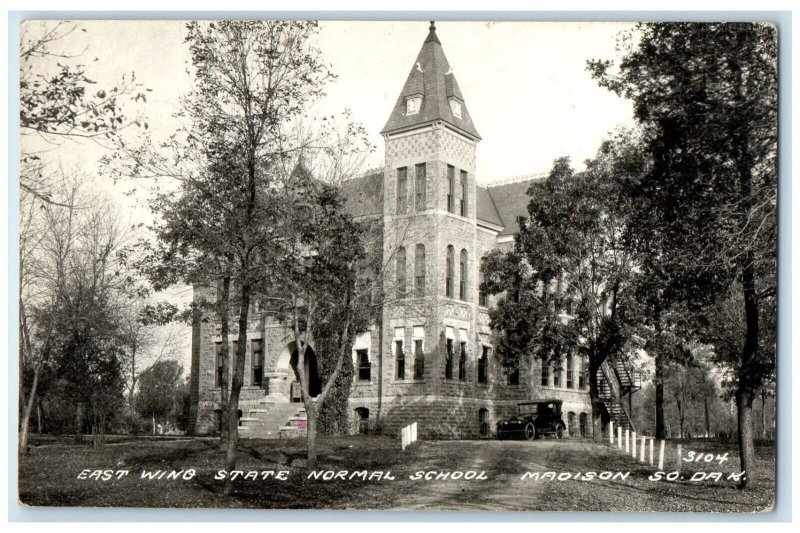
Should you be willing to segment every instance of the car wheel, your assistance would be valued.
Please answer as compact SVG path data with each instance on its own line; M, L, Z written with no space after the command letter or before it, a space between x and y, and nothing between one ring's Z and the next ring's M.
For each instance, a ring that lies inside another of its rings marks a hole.
M558 425L556 429L556 437L559 439L563 439L564 435L564 430L563 426L559 425Z
M537 435L536 434L536 429L533 423L529 422L525 427L524 431L524 435L526 440L532 440L536 439Z

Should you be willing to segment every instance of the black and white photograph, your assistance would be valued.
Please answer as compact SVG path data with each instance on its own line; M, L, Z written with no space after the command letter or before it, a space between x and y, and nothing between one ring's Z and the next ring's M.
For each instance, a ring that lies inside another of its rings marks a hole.
M18 367L16 420L17 500L24 507L437 511L631 512L770 514L775 508L778 471L778 212L779 26L767 19L596 21L431 19L353 20L237 17L215 19L27 18L18 26L18 75L18 175L9 175L19 228L10 261L19 265L9 298L18 308L9 329L18 335Z

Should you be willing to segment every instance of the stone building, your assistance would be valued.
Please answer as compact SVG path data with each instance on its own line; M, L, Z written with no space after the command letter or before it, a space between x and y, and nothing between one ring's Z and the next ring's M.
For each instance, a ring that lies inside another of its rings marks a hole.
M353 432L378 430L397 434L402 426L417 421L420 437L469 438L492 435L497 421L516 412L517 402L538 398L561 398L568 435L581 436L591 432L591 412L587 377L580 358L565 360L561 369L543 368L538 363L508 372L494 353L488 311L493 302L479 291L481 257L493 248L509 249L518 230L517 217L526 214L530 179L486 187L476 185L476 150L481 139L432 23L400 94L381 133L386 141L384 170L348 182L348 207L354 215L370 218L382 228L384 257L390 259L390 271L385 274L385 293L394 295L384 307L380 319L357 338L352 351L355 373L350 399ZM278 322L257 322L249 333L245 378L241 404L243 435L277 436L289 420L303 417L293 364L297 356L291 332ZM192 389L194 430L199 433L216 431L215 413L220 396L218 356L222 349L218 326L198 323L193 330ZM312 349L306 365L312 397L320 391ZM196 288L196 297L212 297Z

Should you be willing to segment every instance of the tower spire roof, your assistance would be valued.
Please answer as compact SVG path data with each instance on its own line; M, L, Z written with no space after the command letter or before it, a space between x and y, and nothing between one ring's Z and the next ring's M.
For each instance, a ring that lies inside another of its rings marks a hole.
M464 99L436 32L435 22L431 21L428 34L413 65L401 92L386 124L381 132L383 134L406 130L440 121L444 122L454 129L476 140L481 138L474 125L465 104ZM413 112L413 106L408 107L407 100L421 97L421 102L417 111Z

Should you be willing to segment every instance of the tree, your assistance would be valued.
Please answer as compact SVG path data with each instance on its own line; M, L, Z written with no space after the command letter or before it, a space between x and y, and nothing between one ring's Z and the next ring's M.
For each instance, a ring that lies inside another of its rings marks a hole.
M603 405L600 399L597 372L609 356L624 357L629 339L633 302L628 280L633 269L632 257L623 243L627 205L621 189L622 177L639 172L643 164L642 155L633 144L624 139L604 142L595 159L588 161L586 171L574 172L566 158L557 159L546 181L531 184L527 218L520 218L520 228L513 252L503 253L496 251L488 255L483 268L485 282L481 288L488 293L508 295L490 313L492 327L501 332L496 350L508 368L519 368L520 362L533 358L559 366L564 356L580 355L587 361L595 440L601 438Z
M22 190L45 202L53 202L53 180L59 176L45 162L46 152L66 141L91 140L95 142L109 141L123 129L133 125L142 125L137 119L128 119L123 106L128 99L134 102L146 100L145 92L132 74L112 88L91 88L97 83L90 78L85 64L77 63L86 50L71 53L68 49L69 37L76 32L86 32L77 24L65 21L29 21L22 25L22 40L20 50L20 127L22 138L20 185Z
M152 420L152 428L154 435L156 432L156 426L158 422L174 421L176 413L176 390L180 387L183 368L177 360L166 359L157 362L142 371L139 380L139 387L136 399L136 410L143 418Z
M345 196L340 184L333 185L313 177L301 160L282 188L281 203L287 207L287 214L279 228L286 246L281 263L277 265L267 283L260 287L260 296L265 303L265 311L291 327L297 351L297 362L293 369L298 380L307 417L307 467L316 468L317 454L316 440L318 416L350 359L352 346L357 332L366 330L377 307L373 297L381 269L380 257L375 257L376 247L370 245L370 226L364 221L358 222L344 210ZM315 348L315 356L321 367L329 370L321 375L321 392L313 398L306 369L306 355L312 343ZM364 266L369 262L371 270Z
M58 181L52 197L59 202L41 202L34 194L26 192L23 196L23 220L20 251L20 335L21 395L20 450L25 452L30 417L43 380L53 381L45 375L50 370L57 370L53 376L72 386L58 388L69 393L76 409L76 430L79 435L83 431L84 406L93 405L88 382L96 377L90 374L94 370L109 372L101 388L112 387L118 370L112 362L120 357L116 323L117 297L126 287L126 281L120 271L115 255L123 240L123 235L116 220L101 197L85 194L80 185L81 177L67 175Z
M222 292L213 302L204 302L208 310L215 311L223 330L223 337L227 337L229 307L238 310L234 331L238 336L238 348L231 365L223 364L229 375L224 378L223 424L228 430L225 469L235 470L238 438L238 403L243 380L248 324L255 286L270 276L282 245L276 240L275 231L286 211L276 199L275 177L284 175L287 165L303 147L294 133L311 102L322 94L324 82L332 77L309 41L318 29L316 23L296 21L223 21L206 23L192 22L186 25L194 78L194 91L184 99L181 115L190 124L158 147L147 141L138 147L123 145L109 162L118 174L142 178L169 178L171 186L154 192L150 205L156 219L151 228L156 241L142 242L143 256L138 265L158 290L180 282L198 286L212 286L221 280ZM230 480L225 484L227 494L234 490Z
M777 44L775 27L764 24L722 23L651 23L638 26L639 43L627 49L617 68L611 61L590 61L589 68L601 85L633 101L635 116L645 133L654 168L643 179L636 198L645 203L654 223L643 226L644 231L657 231L663 240L669 285L695 311L738 294L745 325L740 338L726 358L728 367L734 370L741 464L744 476L740 487L747 488L753 480L754 458L752 427L752 403L774 367L774 361L761 350L761 335L775 327L775 322L764 322L760 307L772 305L775 295L777 178L776 165L777 139Z

